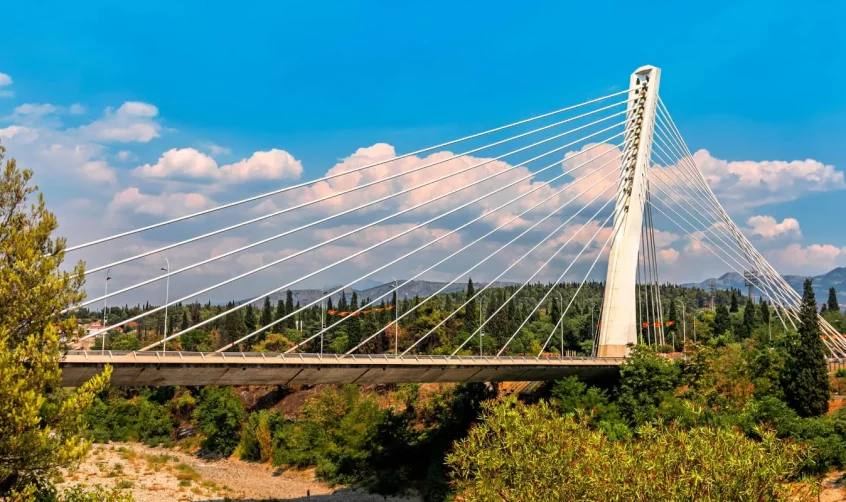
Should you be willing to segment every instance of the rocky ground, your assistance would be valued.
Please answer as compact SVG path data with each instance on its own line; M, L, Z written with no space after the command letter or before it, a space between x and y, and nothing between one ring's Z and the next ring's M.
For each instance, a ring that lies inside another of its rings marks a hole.
M153 448L133 443L113 443L106 445L94 445L86 460L76 470L66 473L61 487L81 483L88 485L99 484L110 488L116 486L130 490L137 502L180 501L267 500L354 501L378 501L411 502L416 498L387 498L344 487L331 487L315 479L313 471L278 470L270 466L230 459L211 460L173 449Z

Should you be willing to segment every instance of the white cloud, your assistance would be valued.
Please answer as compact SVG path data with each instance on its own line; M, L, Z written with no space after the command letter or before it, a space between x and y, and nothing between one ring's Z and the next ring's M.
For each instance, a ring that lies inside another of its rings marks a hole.
M15 139L24 143L34 141L38 136L37 130L32 128L15 125L0 129L0 138L9 139Z
M6 89L1 89L4 87L10 86L13 82L12 78L8 74L0 73L0 97L11 97L14 95L13 91Z
M707 150L701 149L694 154L694 160L720 201L732 207L745 208L793 200L809 193L846 189L843 172L813 159L788 161L729 161L715 158Z
M679 258L680 254L678 251L672 248L665 249L658 250L658 256L660 261L665 264L671 264L677 262Z
M142 193L137 187L130 187L115 194L108 206L107 211L111 213L126 212L149 215L173 217L188 214L214 206L214 201L201 193L167 193L155 195Z
M162 127L154 119L158 114L158 109L153 105L140 102L124 102L115 112L111 107L107 107L102 118L80 128L81 132L86 136L98 141L113 142L148 142L155 138L159 137Z
M303 171L301 162L285 151L277 149L255 152L250 158L242 160L236 163L222 166L219 171L219 176L222 180L232 182L241 182L249 180L294 179L299 178Z
M70 114L77 115L84 114L86 110L84 106L78 103L74 103L76 104L72 104L68 110Z
M255 152L251 157L232 164L219 167L213 158L193 148L172 149L164 153L155 164L145 164L132 171L137 175L148 178L159 178L180 177L196 179L213 179L229 183L238 183L247 181L298 178L302 172L302 164L286 151L275 149L264 152Z
M797 243L793 243L783 248L764 253L769 256L778 270L783 273L797 273L806 274L827 271L836 266L846 265L846 247L839 247L828 244L813 244L806 246Z
M164 152L155 165L146 164L135 169L134 173L144 177L155 178L162 178L174 176L197 178L214 177L217 171L217 164L214 159L192 148L174 149Z
M232 150L230 148L226 147L210 142L204 142L200 144L201 148L208 151L215 156L225 154L230 154Z
M115 170L102 160L85 162L77 171L85 180L97 183L107 183L111 184L117 182L117 178Z
M747 220L747 224L751 227L750 231L752 235L756 235L768 239L772 239L779 236L801 237L801 232L799 222L793 218L786 218L780 223L771 216L759 215L751 217Z
M54 105L47 103L38 104L32 103L26 103L16 107L14 110L14 116L31 116L40 117L45 115L57 113L60 109Z
M116 155L116 156L119 160L124 161L124 162L133 158L134 158L134 154L132 154L132 152L125 150L120 150Z

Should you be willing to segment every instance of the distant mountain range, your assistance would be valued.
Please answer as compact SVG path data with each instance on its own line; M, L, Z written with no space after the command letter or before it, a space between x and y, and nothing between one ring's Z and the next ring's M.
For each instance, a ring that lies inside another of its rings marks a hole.
M419 281L418 280L410 281L399 280L399 299L406 297L411 298L415 296L424 297L430 296L447 284L446 282ZM394 282L380 284L364 289L345 288L344 292L349 300L354 290L358 295L360 301L367 298L374 299L388 292L394 288ZM298 302L303 305L316 301L325 293L319 289L305 289L301 290L291 290L294 303ZM449 285L443 292L450 293L464 291L466 287L466 280ZM270 295L271 304L275 306L278 300L285 300L286 292ZM492 287L501 287L520 284L511 282L498 282L493 283ZM338 293L332 296L332 302L336 305L342 293ZM327 286L327 291L333 291L339 287L335 286ZM486 283L473 283L478 288L484 287ZM384 299L386 303L390 301L392 295L388 294ZM263 299L253 303L258 307L263 303Z
M829 288L834 287L837 292L839 301L846 302L846 268L838 267L824 274L812 277L814 290L817 302L821 303L827 301ZM716 288L721 290L734 288L742 291L746 290L743 276L735 272L730 272L719 277L710 279L697 283L686 283L681 286L701 288L707 291L712 281L716 284ZM796 275L785 275L784 279L800 294L802 294L804 280L808 277Z

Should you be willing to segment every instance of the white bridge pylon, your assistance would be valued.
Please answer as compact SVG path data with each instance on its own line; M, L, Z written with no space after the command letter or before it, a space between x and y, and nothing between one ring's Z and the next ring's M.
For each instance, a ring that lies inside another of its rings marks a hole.
M630 344L636 344L638 331L636 294L637 272L647 188L647 176L650 160L660 78L660 69L650 66L643 66L632 74L630 84L630 101L628 105L625 138L626 148L623 153L620 171L620 183L624 188L620 191L616 200L614 221L619 230L614 239L609 256L597 355L601 357L618 357L626 355Z

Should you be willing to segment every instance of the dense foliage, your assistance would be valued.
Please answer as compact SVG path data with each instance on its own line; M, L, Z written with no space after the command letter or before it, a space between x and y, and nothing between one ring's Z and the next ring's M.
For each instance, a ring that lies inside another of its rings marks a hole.
M109 380L109 370L74 390L62 389L59 365L63 338L71 336L77 324L73 318L60 320L59 312L82 299L83 270L80 263L70 272L61 271L60 266L64 258L65 240L51 237L57 226L56 217L47 210L40 194L33 200L38 188L30 184L32 172L18 169L12 158L5 162L0 179L0 497L27 500L52 491L52 481L59 468L70 466L82 458L90 445L81 437L86 425L82 415ZM6 152L0 144L0 166Z
M715 427L695 427L690 429L645 425L638 428L632 440L616 442L573 415L560 415L544 402L532 407L510 400L485 406L483 419L456 447L448 459L456 486L464 500L473 501L511 500L515 501L560 500L604 501L609 500L681 500L712 501L735 500L786 500L792 493L789 482L800 470L806 454L804 446L777 440L773 433L763 433L760 440L747 439L740 431Z

